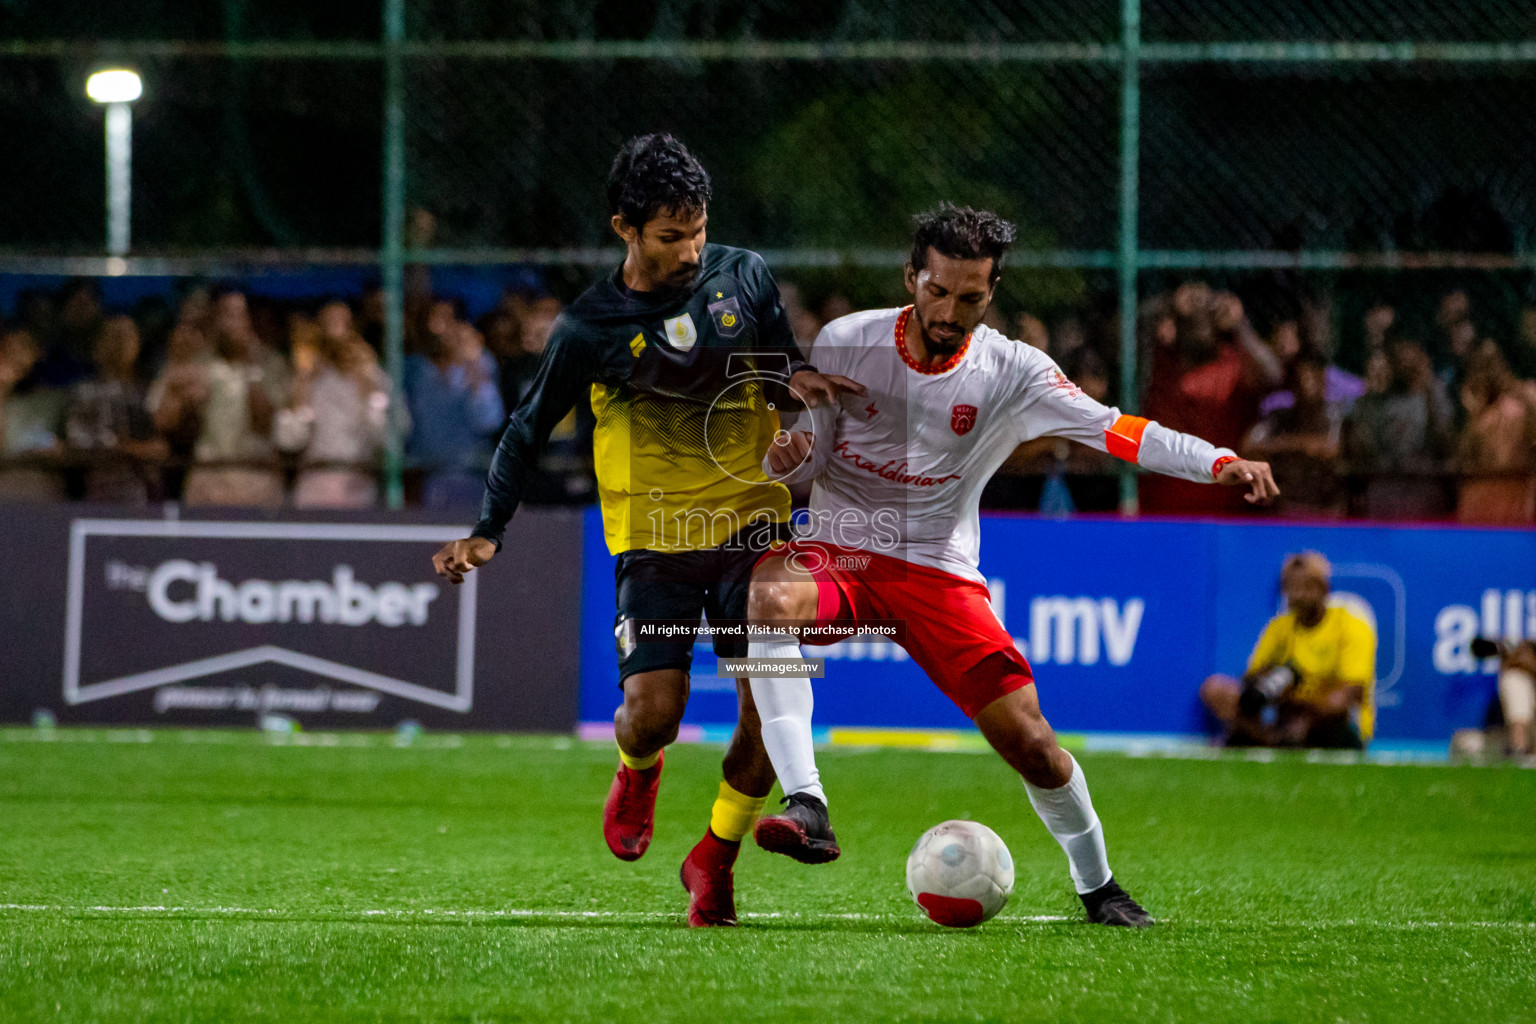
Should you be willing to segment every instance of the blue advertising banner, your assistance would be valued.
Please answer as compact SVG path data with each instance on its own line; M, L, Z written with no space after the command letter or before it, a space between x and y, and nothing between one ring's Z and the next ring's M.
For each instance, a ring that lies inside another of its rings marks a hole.
M1214 606L1216 667L1222 671L1240 671L1264 620L1280 608L1277 569L1285 553L1308 548L1323 552L1333 563L1335 596L1358 596L1373 614L1378 634L1377 674L1378 738L1445 740L1457 728L1481 725L1494 696L1496 661L1474 659L1469 648L1473 637L1512 638L1536 636L1536 531L1522 530L1364 526L1206 526L1215 534L1219 596Z
M1282 608L1277 578L1285 554L1316 549L1333 561L1335 595L1374 621L1378 631L1378 740L1445 741L1454 729L1480 724L1494 695L1494 664L1471 657L1473 637L1536 636L1536 532L1488 529L1237 523L990 516L982 519L982 569L989 579L995 610L1035 668L1042 706L1056 729L1067 732L1174 735L1202 735L1210 727L1196 697L1201 680L1215 671L1239 675L1264 624ZM956 729L970 724L897 646L884 640L856 640L813 651L827 659L826 678L815 683L817 727ZM600 521L594 509L586 522L581 715L583 723L607 723L619 700L614 639L613 560L603 545ZM735 721L734 683L715 677L715 656L703 643L696 647L687 723L710 727Z

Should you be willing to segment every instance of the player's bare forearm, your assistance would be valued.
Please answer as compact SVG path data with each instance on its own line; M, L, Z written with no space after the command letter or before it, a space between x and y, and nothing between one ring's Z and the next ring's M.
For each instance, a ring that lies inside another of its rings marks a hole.
M1273 477L1270 465L1266 462L1238 459L1225 464L1217 474L1216 481L1219 485L1245 487L1249 493L1243 495L1248 502L1258 505L1269 505L1281 493Z
M814 433L805 431L780 431L771 444L767 455L770 470L774 476L785 476L798 468L810 457L814 442Z
M433 557L434 570L439 576L456 585L461 584L465 574L487 563L496 553L496 545L487 538L473 536L445 544Z
M795 373L790 379L789 386L792 393L811 408L825 403L835 405L840 394L846 392L861 396L867 393L865 386L844 376L833 374L822 374L816 371L803 369Z

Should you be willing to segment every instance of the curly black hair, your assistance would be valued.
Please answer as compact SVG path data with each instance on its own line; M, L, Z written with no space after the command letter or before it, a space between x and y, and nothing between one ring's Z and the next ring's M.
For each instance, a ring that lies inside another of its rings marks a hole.
M607 196L610 215L619 215L632 226L640 229L661 211L697 213L705 210L711 197L711 182L708 173L683 144L669 134L656 133L632 137L626 142L613 161L607 184Z
M946 201L935 209L919 214L914 218L915 230L912 250L909 260L914 271L921 271L926 266L929 247L950 258L967 260L991 258L990 282L994 284L999 280L1005 255L1016 238L1016 228L1012 223L988 211L979 211L969 207L957 207Z

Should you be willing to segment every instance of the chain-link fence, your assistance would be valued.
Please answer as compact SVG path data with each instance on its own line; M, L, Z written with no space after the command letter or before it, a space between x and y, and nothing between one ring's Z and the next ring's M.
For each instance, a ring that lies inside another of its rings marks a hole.
M0 165L0 268L7 272L228 273L259 266L350 264L380 267L390 311L384 345L398 376L405 264L538 264L556 292L572 292L617 256L601 200L608 160L628 135L662 129L687 140L716 178L711 237L761 250L813 309L896 299L911 213L944 200L994 207L1020 223L1022 244L998 299L1002 321L1033 311L1051 333L1097 340L1115 398L1133 408L1148 374L1135 331L1149 301L1195 275L1237 290L1262 335L1278 324L1328 317L1327 336L1346 368L1363 374L1371 348L1361 318L1381 301L1434 335L1446 293L1467 289L1478 329L1519 356L1521 313L1531 296L1536 137L1522 122L1536 95L1536 9L1507 0L1493 2L1096 0L1074 4L844 0L820 4L731 0L383 0L377 12L278 0L225 0L184 16L174 4L103 7L82 20L57 5L0 0L0 130L12 143ZM102 252L101 113L81 93L87 72L116 61L138 68L146 85L134 113L133 254L123 263L63 260Z

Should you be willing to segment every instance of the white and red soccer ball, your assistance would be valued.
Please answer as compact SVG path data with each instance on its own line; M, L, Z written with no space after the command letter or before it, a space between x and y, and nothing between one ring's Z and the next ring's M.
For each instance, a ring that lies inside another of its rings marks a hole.
M941 925L952 927L970 927L990 919L1003 908L1012 892L1014 877L1013 861L1007 847L994 831L976 822L952 819L933 827L918 840L909 856L906 869L907 886L913 898L930 919Z

